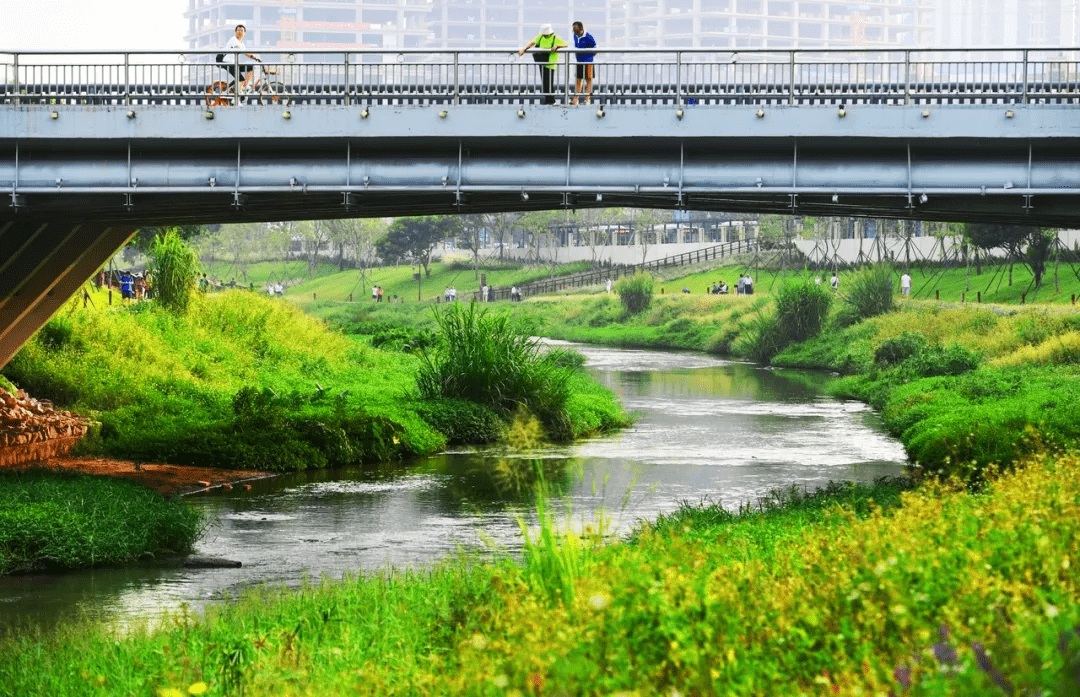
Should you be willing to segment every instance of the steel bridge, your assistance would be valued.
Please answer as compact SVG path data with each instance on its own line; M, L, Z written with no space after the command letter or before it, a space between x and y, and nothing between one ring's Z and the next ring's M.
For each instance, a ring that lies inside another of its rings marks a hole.
M239 97L207 95L208 86L229 76L210 53L118 52L76 53L0 52L0 367L138 227L151 224L227 222L622 206L1010 222L1062 226L1080 224L1080 48L994 51L788 51L642 50L631 54L596 51L596 86L589 105L572 106L574 50L558 58L555 106L543 106L537 64L513 51L303 53L268 56L259 84L276 83L275 93L252 91Z

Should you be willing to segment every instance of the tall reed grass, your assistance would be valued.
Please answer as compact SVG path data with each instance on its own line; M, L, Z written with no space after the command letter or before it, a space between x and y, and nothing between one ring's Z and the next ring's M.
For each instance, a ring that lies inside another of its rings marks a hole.
M517 411L523 408L537 416L553 439L566 440L574 434L566 404L571 396L570 383L573 370L565 367L561 350L544 351L541 343L528 325L512 320L508 312L492 312L472 304L452 304L441 311L435 310L440 331L439 344L435 350L420 351L421 365L415 382L421 397L465 399L494 409L508 420Z
M181 314L187 312L196 288L196 281L200 268L197 252L185 241L179 235L175 229L170 229L155 238L150 249L150 271L156 300L168 309Z

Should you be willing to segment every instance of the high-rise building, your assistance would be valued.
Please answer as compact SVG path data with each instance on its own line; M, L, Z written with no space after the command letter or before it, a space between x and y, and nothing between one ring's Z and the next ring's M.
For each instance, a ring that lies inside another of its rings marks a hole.
M966 48L1049 47L1073 47L1080 41L1080 0L995 0L991 3L984 0L938 0L938 15L940 19L935 45L939 47Z
M810 49L828 48L903 49L932 42L936 19L934 0L863 0L859 2L822 0L629 0L626 10L627 46L637 48L686 47L727 49L796 48Z
M413 48L456 49L516 49L534 38L543 24L550 22L564 39L571 39L571 22L581 20L603 48L714 48L718 49L863 48L870 50L927 47L938 42L944 4L978 4L973 0L654 0L551 0L542 4L526 0L224 0L189 0L189 47L209 51L225 45L238 22L248 26L247 45L256 51L270 52L301 48L325 48L328 52L362 48L393 50ZM1003 0L1008 3L1074 4L1080 0Z
M778 0L551 0L543 4L527 0L228 0L189 0L187 37L190 49L212 51L225 45L238 22L248 26L247 44L252 50L272 56L294 49L326 49L328 53L363 48L393 51L403 49L517 49L535 37L541 25L551 23L562 37L570 41L572 21L581 21L604 49L714 48L718 50L856 48L868 50L1074 46L1080 42L1080 0ZM306 58L318 62L320 55Z
M224 46L233 34L235 25L244 24L248 31L245 40L247 47L254 52L271 55L293 49L327 49L327 53L364 48L395 50L421 47L430 33L428 25L432 7L428 0L384 0L375 2L350 0L189 0L187 41L192 50L211 51ZM318 56L308 56L307 60L318 60Z

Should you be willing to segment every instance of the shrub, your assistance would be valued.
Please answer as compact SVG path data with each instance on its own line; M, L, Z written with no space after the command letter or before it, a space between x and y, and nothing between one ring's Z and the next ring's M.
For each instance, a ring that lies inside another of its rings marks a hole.
M421 364L416 383L421 397L428 399L443 397L465 399L491 408L507 419L522 406L539 418L552 438L564 440L571 436L572 429L566 409L570 391L567 383L572 371L559 365L563 360L560 349L546 352L529 325L512 322L508 312L493 314L471 303L467 306L455 304L444 310L433 309L441 331L439 348L420 352Z
M380 328L371 335L371 346L391 350L400 350L408 353L433 346L437 340L436 335L429 330L422 328L391 327Z
M856 272L847 283L847 290L844 300L847 305L852 308L857 319L865 319L891 311L894 307L892 291L892 272L886 265L879 265Z
M639 314L649 307L653 296L654 278L650 275L642 272L638 272L631 276L625 276L619 279L614 288L627 314L632 315Z
M200 266L196 252L171 228L166 233L155 238L150 249L151 269L154 292L161 305L179 314L186 313L196 286L196 281Z
M491 408L477 403L459 399L436 399L418 403L416 408L421 417L436 430L446 435L449 444L476 444L496 442L500 439L504 430L504 423Z
M881 366L895 365L915 355L926 348L927 342L923 335L916 332L904 332L898 336L887 340L874 352L874 364Z
M978 367L980 360L979 355L958 344L951 344L945 347L934 346L922 349L904 363L905 368L909 368L911 372L920 377L928 377L946 375L960 375L971 371Z
M782 338L787 343L800 342L818 335L824 327L832 300L832 292L824 286L811 283L799 283L784 286L779 291L776 302L776 318Z
M784 286L778 293L775 316L760 315L752 324L744 348L746 353L756 361L766 363L792 343L801 342L818 335L824 326L832 299L830 291L816 284L804 283Z

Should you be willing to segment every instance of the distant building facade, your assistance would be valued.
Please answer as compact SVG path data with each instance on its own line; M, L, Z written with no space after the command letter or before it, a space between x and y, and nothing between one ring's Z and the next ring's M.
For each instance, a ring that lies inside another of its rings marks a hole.
M675 48L715 48L723 51L736 49L847 48L886 49L933 45L938 38L942 4L968 0L865 0L857 3L832 0L555 0L540 4L527 0L383 0L378 3L358 0L189 0L187 41L191 50L211 51L225 45L238 22L248 27L247 45L255 51L272 54L297 49L325 48L329 52L366 48L392 50L421 48L452 50L518 48L535 37L540 25L551 22L562 37L571 38L570 23L580 20L603 48L624 49Z
M1075 47L1080 39L1080 0L996 0L991 8L986 0L937 0L939 23L934 46L956 48L1044 47Z
M997 0L991 9L985 0L622 0L551 0L542 4L527 0L226 0L189 0L187 41L191 50L211 51L224 46L238 22L248 26L247 45L254 51L272 54L297 49L325 49L329 52L360 49L513 49L533 39L541 25L550 22L562 37L571 38L570 23L580 20L604 49L714 48L719 50L855 48L876 49L1001 47L1008 46L1076 46L1080 40L1080 0Z
M252 51L276 60L276 56L294 49L326 49L328 53L367 48L391 50L420 47L428 39L431 5L425 0L387 0L380 2L343 0L189 0L187 41L191 50L212 51L225 45L237 24L244 24L248 31L244 44ZM306 56L307 61L320 62L321 56Z

